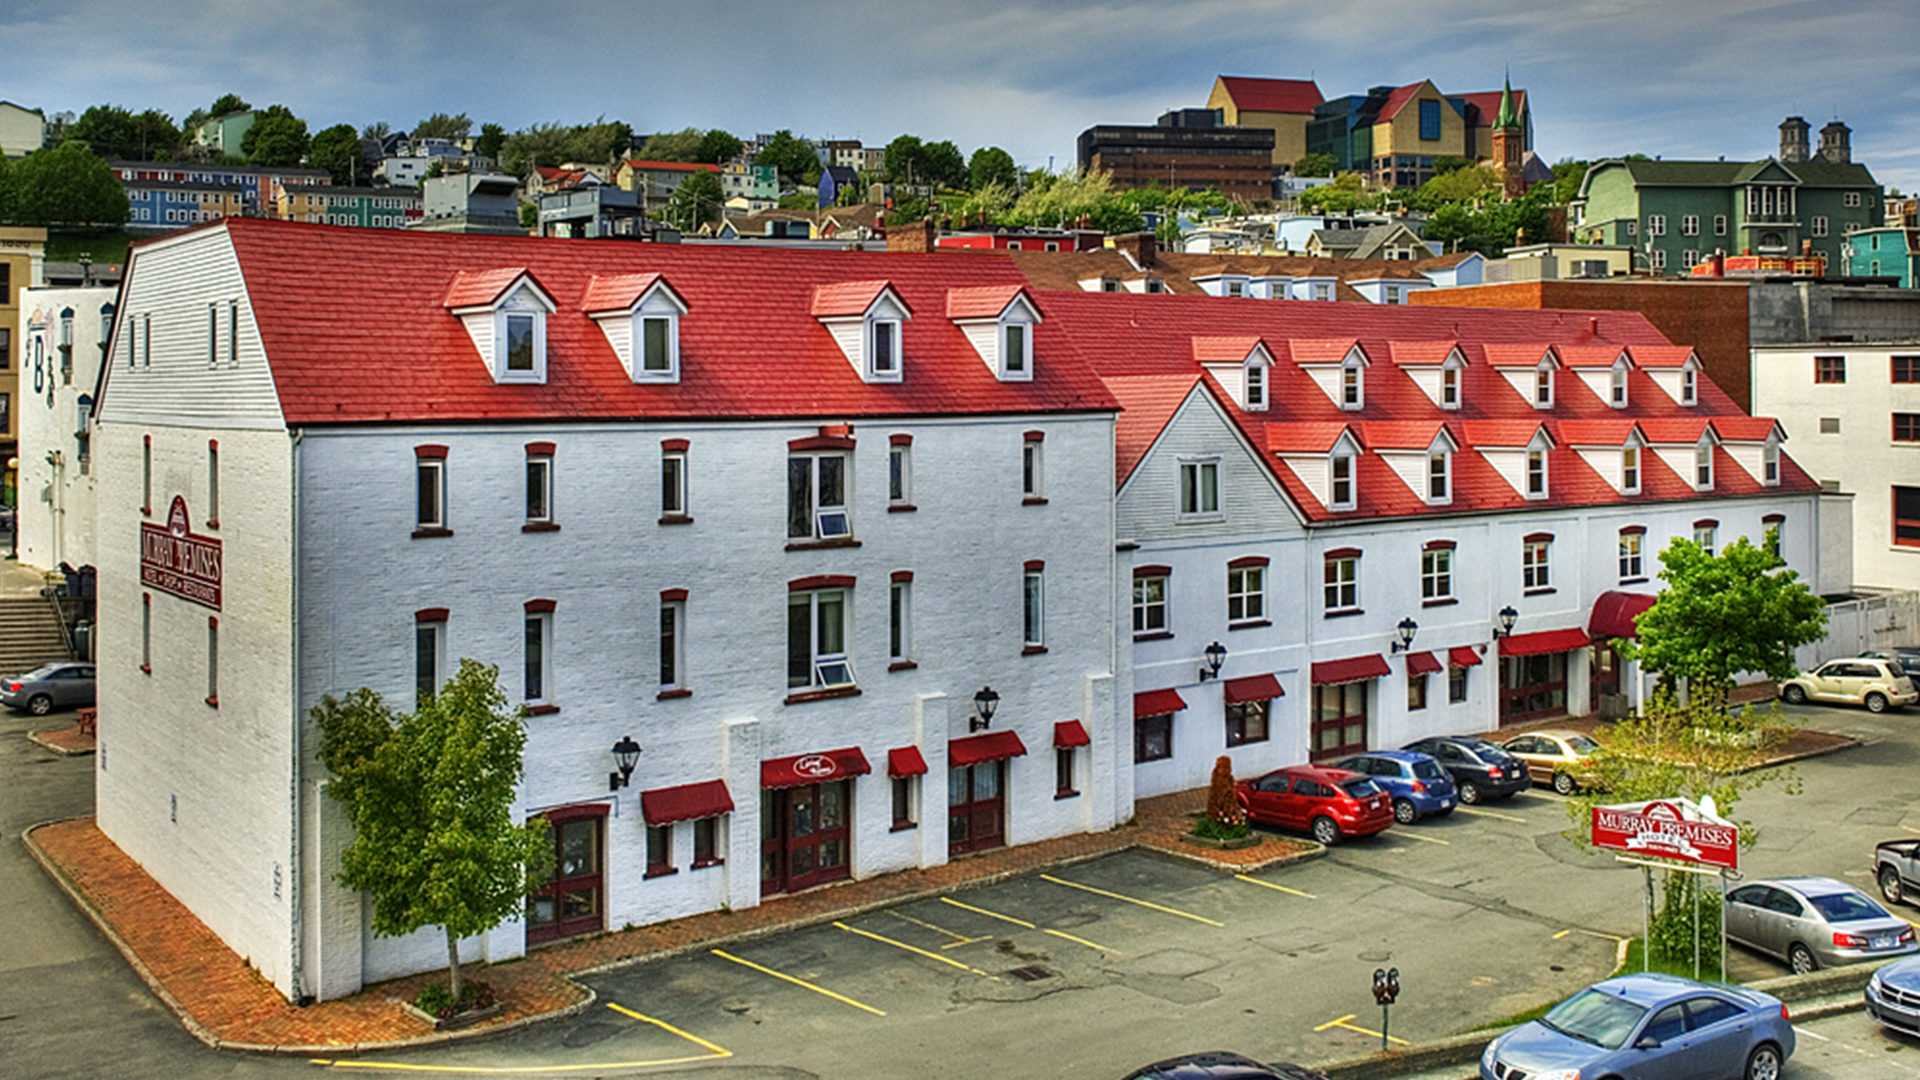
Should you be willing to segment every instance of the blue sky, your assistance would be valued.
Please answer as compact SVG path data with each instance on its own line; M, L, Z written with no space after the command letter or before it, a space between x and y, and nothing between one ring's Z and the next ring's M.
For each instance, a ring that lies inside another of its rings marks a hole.
M1217 73L1315 79L1328 96L1430 78L1447 93L1497 88L1505 70L1533 95L1536 147L1549 161L1635 151L1675 158L1755 158L1774 152L1781 118L1801 114L1816 128L1837 116L1853 128L1854 153L1886 186L1920 190L1920 80L1912 49L1920 39L1920 5L1908 0L1372 0L1154 0L943 0L842 0L829 4L751 0L581 0L551 5L475 0L9 0L0 11L0 97L55 112L106 102L182 115L230 90L258 105L283 102L318 128L383 120L402 130L437 110L517 129L538 122L621 118L640 131L719 126L741 135L778 129L883 143L904 131L972 148L1000 144L1026 167L1071 164L1076 134L1093 123L1149 123L1165 108L1202 105Z

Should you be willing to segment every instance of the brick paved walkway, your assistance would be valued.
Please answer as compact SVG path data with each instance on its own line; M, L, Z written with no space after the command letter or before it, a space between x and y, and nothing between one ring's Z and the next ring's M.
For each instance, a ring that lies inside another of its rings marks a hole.
M100 832L90 816L43 826L30 833L30 843L46 868L95 916L145 980L204 1042L237 1047L306 1050L391 1044L435 1037L398 1005L445 972L426 973L373 986L351 997L300 1008L292 1004ZM821 888L740 911L718 911L539 948L522 960L466 967L466 976L489 982L506 1008L502 1016L468 1031L481 1032L566 1009L586 1001L586 992L565 976L624 961L688 949L720 939L809 925L861 910L1142 846L1232 869L1245 869L1312 852L1317 846L1268 834L1257 847L1220 852L1186 845L1178 838L1205 804L1205 788L1138 801L1135 820L1107 832L1077 835L974 855L930 869L906 871Z

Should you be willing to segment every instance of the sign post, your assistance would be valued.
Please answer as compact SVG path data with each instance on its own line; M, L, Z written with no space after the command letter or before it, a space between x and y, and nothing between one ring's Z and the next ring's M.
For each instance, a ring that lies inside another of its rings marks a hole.
M1738 826L1718 816L1710 798L1703 806L1683 798L1592 807L1590 821L1590 840L1594 846L1623 853L1615 856L1618 861L1643 866L1644 881L1643 912L1643 970L1651 969L1650 925L1654 899L1651 869L1709 875L1721 878L1722 906L1720 915L1722 980L1725 968L1725 880L1738 872ZM1699 975L1699 896L1694 890L1694 974Z

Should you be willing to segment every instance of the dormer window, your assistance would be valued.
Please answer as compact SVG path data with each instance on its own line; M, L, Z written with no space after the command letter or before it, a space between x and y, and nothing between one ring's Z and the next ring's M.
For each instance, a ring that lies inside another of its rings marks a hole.
M1547 476L1547 456L1543 449L1532 448L1527 451L1525 496L1529 499L1545 499L1548 493Z
M1340 384L1340 406L1343 410L1354 411L1361 409L1364 403L1363 396L1362 369L1357 363L1345 363L1341 369Z
M1624 363L1616 363L1610 373L1609 405L1614 408L1624 408L1628 405L1627 386L1627 368Z
M1329 459L1329 510L1351 510L1355 504L1355 457L1352 453L1335 452Z
M600 326L634 382L677 382L679 377L680 323L689 308L660 274L596 275L589 284L583 308Z
M1697 405L1697 371L1690 365L1682 368L1681 379L1681 404L1688 406Z
M1621 468L1621 493L1626 494L1637 494L1640 489L1640 448L1636 446L1629 446L1622 449Z
M1427 501L1431 504L1448 503L1450 498L1451 453L1441 449L1437 449L1428 453L1427 466Z
M895 383L903 381L905 364L902 330L903 323L911 317L911 311L887 281L866 281L816 287L811 312L831 332L833 339L863 381L870 383Z
M480 272L457 273L443 304L462 320L472 340L486 362L496 383L545 383L547 362L546 335L547 316L558 308L529 272L518 267Z
M1027 372L1031 345L1026 323L1010 322L1002 324L1002 370L1011 375L1023 375Z
M990 286L955 289L948 292L947 317L961 329L976 352L1000 381L1030 381L1034 368L1034 328L1043 320L1024 288L1017 286Z
M874 319L868 322L867 347L867 374L870 379L876 381L890 381L899 379L900 321L892 319Z
M1442 367L1440 389L1440 407L1444 409L1457 409L1460 404L1460 372L1457 367Z
M1713 486L1713 449L1711 441L1704 439L1695 447L1695 486L1697 490L1710 490Z
M1245 368L1245 390L1246 408L1250 411L1261 411L1267 408L1266 385L1266 364L1258 361L1250 361Z
M1552 409L1554 402L1553 368L1544 364L1536 371L1533 399L1535 409Z
M506 371L510 374L523 373L529 376L535 371L536 320L532 314L507 314L503 316L504 328L503 340L506 359Z
M1770 439L1764 444L1762 453L1763 471L1763 485L1774 486L1779 483L1780 475L1780 448L1777 441Z

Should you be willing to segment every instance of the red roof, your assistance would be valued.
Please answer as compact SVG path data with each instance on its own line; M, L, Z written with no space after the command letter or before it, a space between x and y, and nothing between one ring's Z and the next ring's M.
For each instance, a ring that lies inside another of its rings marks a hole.
M1337 684L1387 676L1392 671L1384 659L1376 653L1339 660L1312 663L1311 678L1315 685Z
M679 171L688 172L701 171L717 173L722 171L718 165L703 163L678 162L641 159L626 159L625 164L635 170L652 171Z
M514 283L527 274L526 267L504 267L478 271L456 271L444 295L442 306L450 310L489 305L498 300Z
M1127 479L1186 399L1199 379L1198 374L1175 374L1163 376L1140 376L1105 380L1105 384L1122 409L1116 425L1116 487Z
M1194 361L1203 364L1242 364L1262 342L1257 336L1236 336L1195 336L1192 340Z
M1501 638L1499 644L1500 656L1524 656L1566 652L1585 647L1591 642L1588 633L1584 629L1572 628L1521 634L1510 634Z
M1651 418L1640 421L1640 428L1649 443L1667 445L1691 445L1697 443L1706 432L1713 421L1710 417L1675 417Z
M810 313L816 317L855 317L864 315L878 298L891 288L886 280L845 282L819 286L815 289Z
M1575 446L1614 447L1624 446L1632 433L1640 427L1636 420L1621 418L1600 419L1562 420L1556 425L1561 436L1568 444ZM1646 438L1644 431L1640 437Z
M1639 366L1654 368L1680 368L1690 359L1695 357L1695 351L1692 347L1684 345L1656 346L1652 345L1638 345L1630 350L1634 362Z
M1316 83L1311 80L1300 80L1221 76L1220 80L1237 108L1243 111L1295 113L1311 113L1314 107L1324 100Z
M1264 430L1267 448L1274 453L1326 453L1332 449L1342 434L1350 431L1350 424L1338 421L1319 421L1321 422L1267 423Z
M1623 349L1616 345L1569 345L1556 347L1562 363L1571 368L1611 368L1620 357Z
M650 825L664 825L682 821L709 818L734 811L734 804L723 780L708 781L643 791L641 795L643 818Z
M1390 92L1379 110L1378 119L1383 122L1393 118L1410 102L1414 100L1416 96L1428 83L1423 81L1418 83L1397 87Z
M1538 366L1544 356L1553 351L1552 346L1545 344L1524 344L1488 343L1483 346L1483 354L1493 367L1518 367L1533 368Z
M1740 442L1763 442L1778 430L1778 423L1771 418L1759 417L1713 417L1711 424L1716 433L1724 440Z
M1009 730L1002 730L963 739L951 740L948 745L949 766L955 768L1001 760L1025 755L1027 751L1016 733Z
M872 769L858 746L841 749L762 761L762 788L783 788L808 785L868 774Z
M1351 337L1324 339L1292 339L1287 342L1289 357L1298 365L1341 364L1358 342Z
M1403 342L1389 342L1389 351L1393 363L1400 366L1437 366L1442 364L1455 352L1456 342L1442 341Z
M1483 126L1491 126L1498 117L1500 99L1502 91L1495 90L1454 95L1450 95L1478 108ZM1527 91L1515 88L1511 93L1516 116L1523 116L1526 111Z
M1223 699L1226 704L1238 704L1255 701L1264 701L1284 696L1284 692L1277 678L1272 673L1225 680L1223 691Z
M1411 674L1431 674L1440 671L1442 665L1432 652L1411 652L1406 659L1406 669Z
M1515 419L1511 420L1468 420L1461 424L1468 445L1476 447L1501 448L1522 448L1530 445L1536 435L1546 427L1540 420Z
M595 275L590 279L581 304L583 310L590 313L631 309L654 284L664 280L659 273L640 273L636 274Z
M1637 638L1636 616L1652 607L1657 598L1653 595L1607 590L1597 598L1590 614L1587 632L1594 638Z
M1172 688L1150 691L1136 692L1134 696L1134 714L1136 719L1167 714L1185 709L1187 706L1183 698Z
M1437 420L1390 421L1368 421L1361 425L1361 438L1369 450L1408 450L1427 451L1442 432L1446 430L1446 425Z
M1027 296L1028 304L1033 302L1022 285L998 285L953 289L947 294L946 317L950 319L989 319L999 317L1017 297Z

